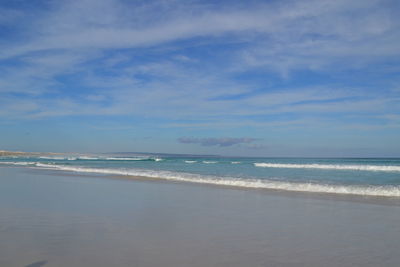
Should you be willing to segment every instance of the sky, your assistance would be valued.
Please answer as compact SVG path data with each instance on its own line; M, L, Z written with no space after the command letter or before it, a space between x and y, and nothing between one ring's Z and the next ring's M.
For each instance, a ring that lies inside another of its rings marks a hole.
M193 1L165 0L157 1L107 0L0 0L0 150L71 152L103 152L126 151L258 156L352 157L400 157L400 0L347 0Z

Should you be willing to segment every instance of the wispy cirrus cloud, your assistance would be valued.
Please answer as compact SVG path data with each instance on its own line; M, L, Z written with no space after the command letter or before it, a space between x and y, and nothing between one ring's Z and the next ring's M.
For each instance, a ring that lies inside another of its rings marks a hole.
M85 0L87 1L63 1L51 3L45 11L38 11L42 16L33 21L25 21L29 34L28 42L17 43L1 52L2 57L9 57L38 51L72 49L113 49L155 46L165 43L201 37L215 37L222 36L230 42L234 40L249 45L236 52L244 57L243 63L256 66L265 65L273 65L273 59L280 59L282 66L274 65L278 68L288 64L313 67L319 64L314 61L336 62L342 56L363 56L364 65L371 60L375 60L385 56L400 55L396 45L400 37L396 30L399 23L396 18L396 12L382 3L387 1L366 0L362 1L318 1L314 0L296 1L283 1L267 4L261 2L245 6L237 3L232 5L218 5L210 3L171 1L168 5L162 1L136 3L135 7L121 1L102 0L98 1ZM11 15L16 10L8 10ZM310 58L309 65L305 60Z
M397 129L399 121L393 120L400 112L400 91L394 89L400 81L398 76L400 52L400 21L397 14L400 9L397 1L381 0L331 1L327 0L241 1L166 1L62 0L58 1L40 1L34 6L25 3L0 5L0 57L0 117L4 120L16 120L95 116L101 118L124 118L129 125L129 118L140 120L157 119L159 127L178 129L188 136L197 136L189 131L194 127L208 131L201 136L216 135L211 130L218 130L218 136L229 136L223 126L229 127L234 136L247 136L244 128L250 127L259 131L257 136L268 135L268 129L286 129L287 125L306 130L314 123L324 129L342 129L351 133L351 125ZM254 140L244 144L256 146ZM215 141L217 147L225 146ZM203 144L199 138L197 144Z

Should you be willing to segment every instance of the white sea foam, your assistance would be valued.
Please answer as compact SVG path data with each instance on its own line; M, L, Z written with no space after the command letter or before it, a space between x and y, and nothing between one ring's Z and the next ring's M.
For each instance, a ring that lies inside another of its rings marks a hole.
M231 162L231 164L238 164L242 163L238 161L235 161Z
M198 161L186 160L185 163L189 163L190 164L195 163Z
M38 157L41 159L59 160L64 160L66 159L65 157L61 157L53 156L55 157L43 156Z
M374 171L395 172L400 172L400 166L384 165L353 165L331 164L292 164L270 163L254 163L255 167L274 168L283 168L306 169L316 169L339 170L346 170L369 171Z
M51 156L42 156L38 157L39 159L54 160L68 160L70 161L77 160L77 157L67 157ZM31 157L34 158L36 157Z
M24 165L33 165L42 168L84 173L92 173L127 176L137 176L162 179L167 180L207 184L219 185L249 188L268 189L290 191L320 193L341 194L354 195L373 196L396 197L400 197L400 186L378 186L344 185L334 185L310 183L302 183L283 181L278 181L262 179L245 179L211 176L175 172L135 169L122 169L100 168L92 168L76 166L71 166L48 164L37 162L1 162L5 164Z
M203 161L203 163L208 164L214 164L218 162L216 161Z
M31 165L32 166L36 165L36 162L11 162L1 161L0 164L11 165L23 166L27 166Z
M134 161L147 159L148 158L135 158L119 157L108 157L104 159L107 160L119 160L123 161L134 160Z
M128 161L158 161L156 162L164 160L162 158L158 158L142 157L106 157L108 158L104 158L104 160L111 160Z
M84 156L80 156L76 159L83 160L100 160L101 158L96 157Z
M19 159L28 158L33 159L38 158L36 159L51 160L66 160L70 161L81 160L95 160L108 161L106 160L115 161L154 161L159 162L164 160L163 158L153 157L139 157L141 156L135 157L109 157L103 156L105 157L99 156L101 157L89 156L38 156L40 157L31 156L27 157L27 156L22 157L20 156L15 156L11 157L5 157L8 158L21 158Z

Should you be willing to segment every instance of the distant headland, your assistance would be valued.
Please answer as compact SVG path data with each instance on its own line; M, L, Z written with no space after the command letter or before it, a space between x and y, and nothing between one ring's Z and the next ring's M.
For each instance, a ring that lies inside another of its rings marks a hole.
M16 151L12 151L0 150L0 156L19 156L23 155L32 154L34 153L24 152Z
M16 151L12 151L0 150L0 156L29 156L42 155L44 154L49 155L49 154L56 155L60 153L43 152L28 152Z

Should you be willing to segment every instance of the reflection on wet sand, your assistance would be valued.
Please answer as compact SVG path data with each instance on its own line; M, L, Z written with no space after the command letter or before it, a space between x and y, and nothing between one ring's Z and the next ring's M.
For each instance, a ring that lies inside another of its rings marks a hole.
M189 184L90 178L43 174L38 171L30 172L16 168L2 168L0 175L0 227L1 231L0 254L0 267L79 266L225 266L400 266L400 257L397 250L400 245L400 205L393 202L389 205L381 205L377 202L365 201L349 201L344 198L336 200L298 195L282 194L251 190L242 190Z
M35 262L27 265L24 267L41 267L47 264L47 261L37 261L39 262Z

